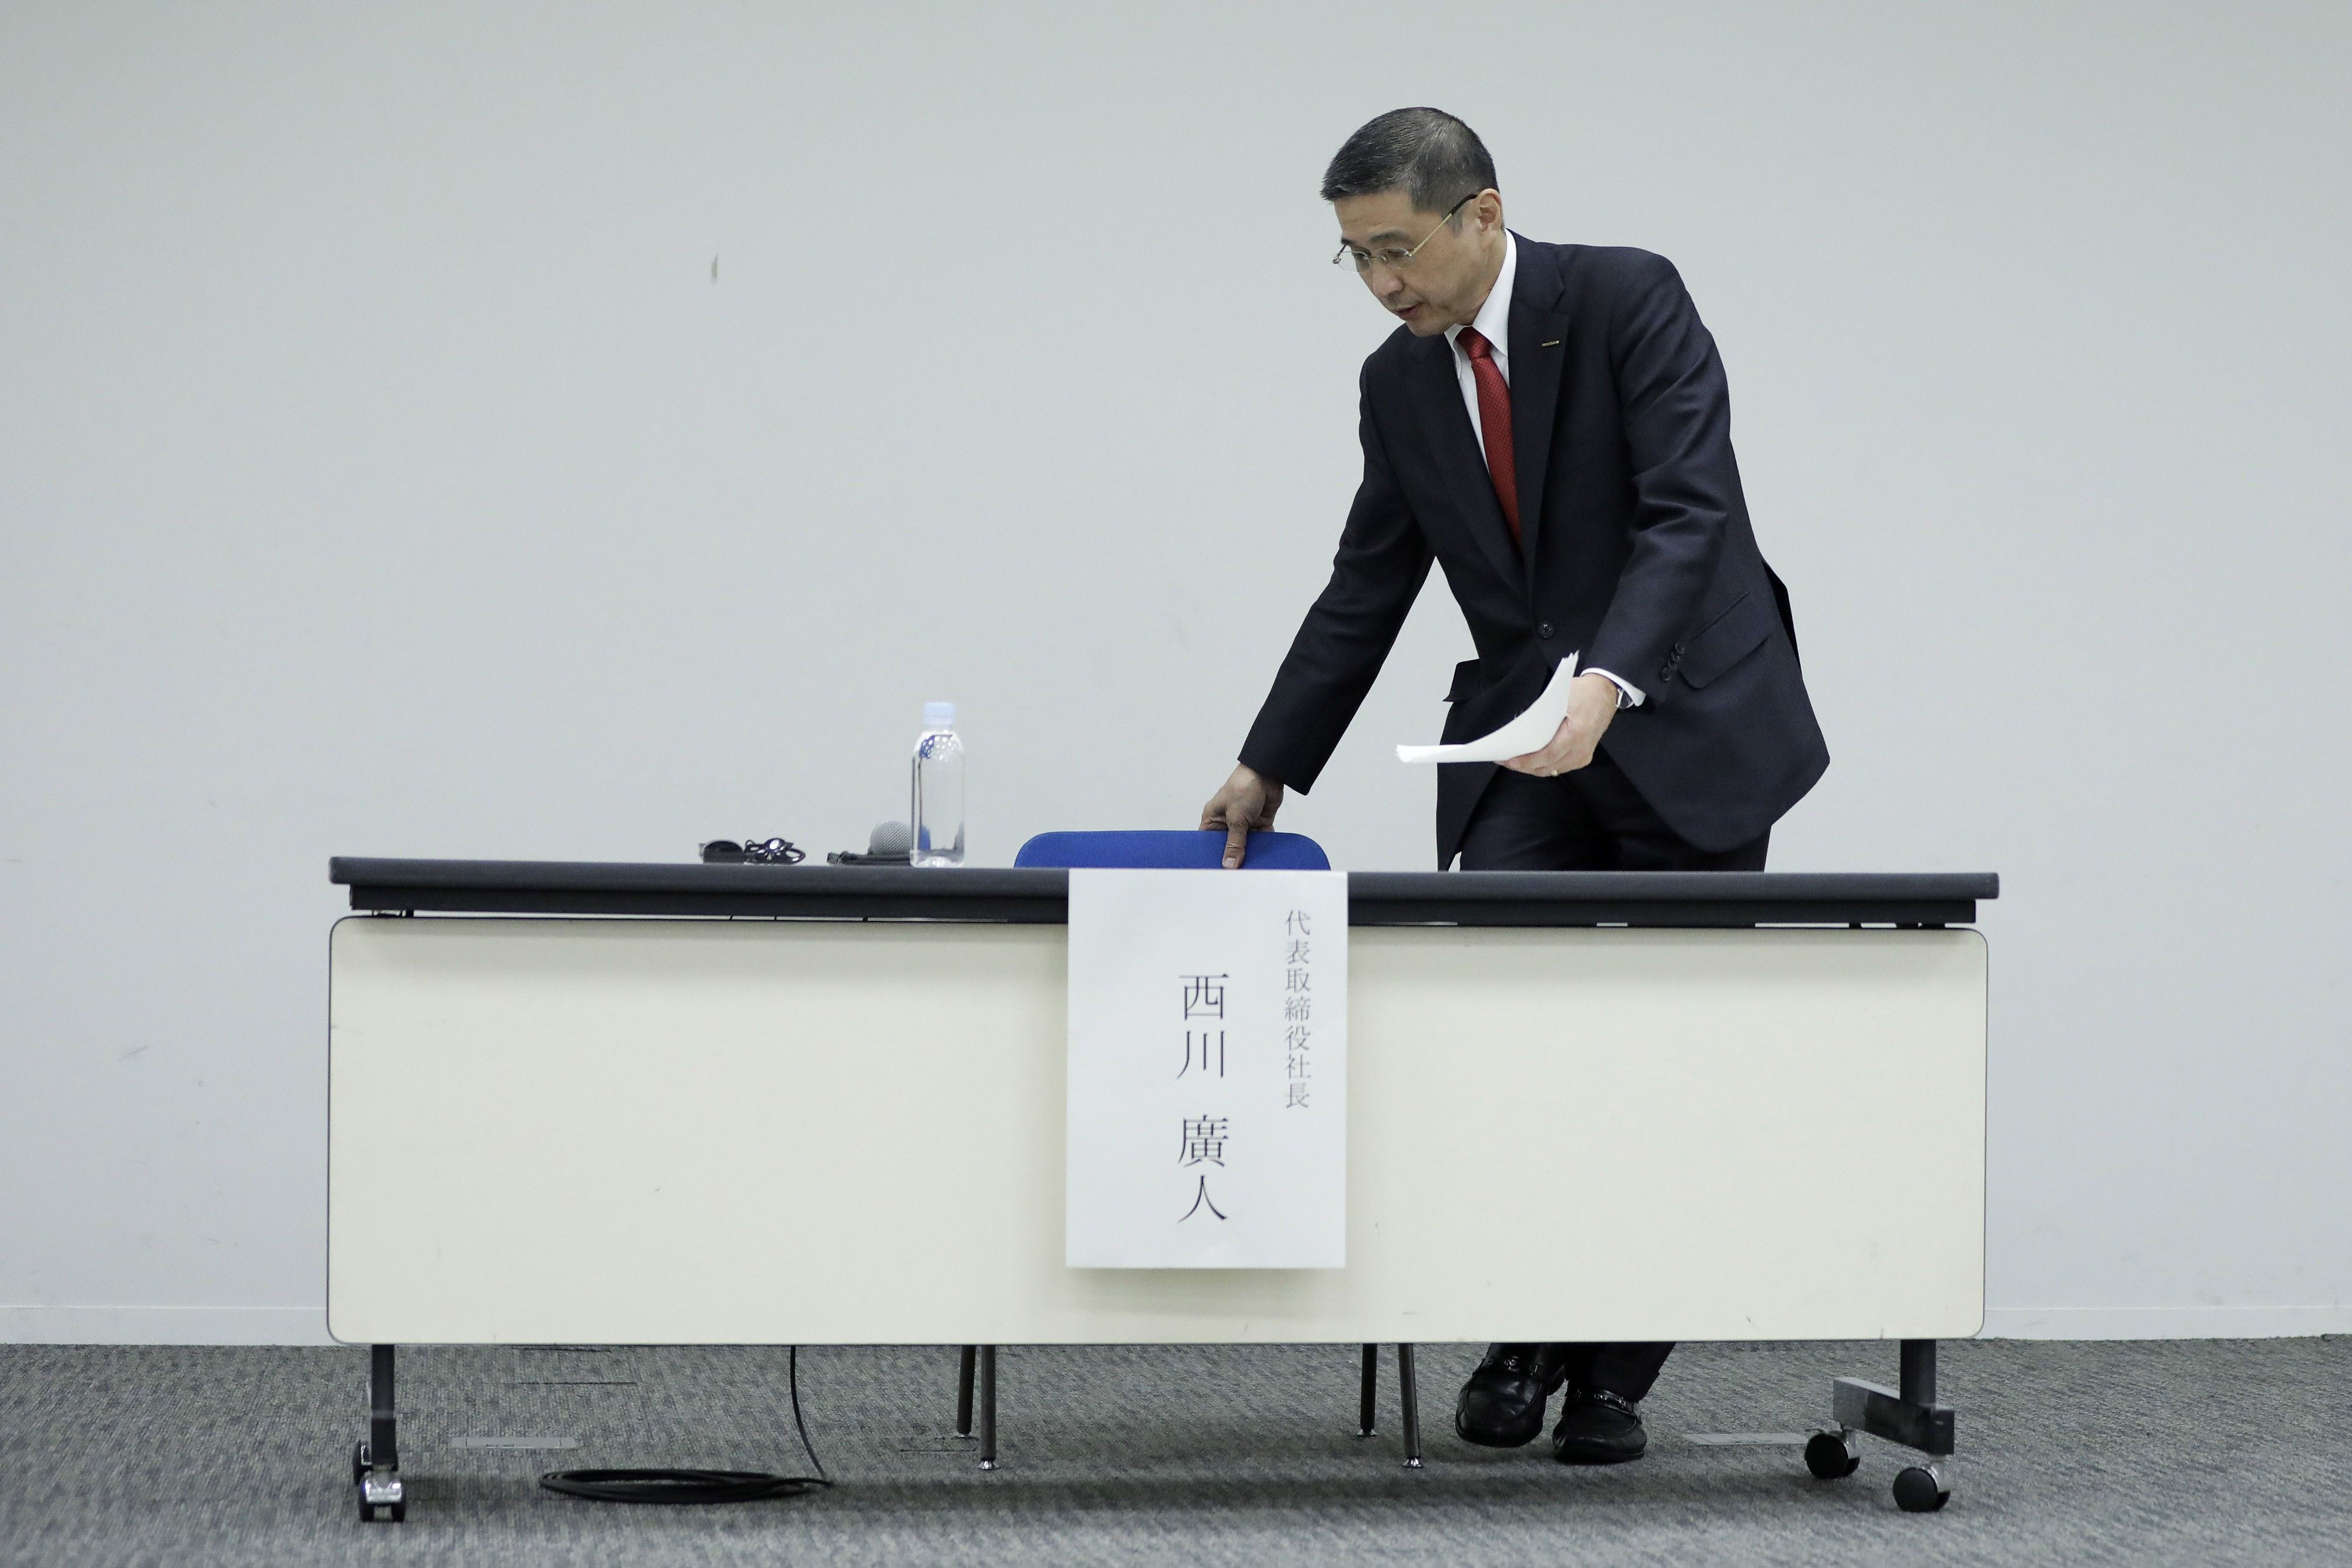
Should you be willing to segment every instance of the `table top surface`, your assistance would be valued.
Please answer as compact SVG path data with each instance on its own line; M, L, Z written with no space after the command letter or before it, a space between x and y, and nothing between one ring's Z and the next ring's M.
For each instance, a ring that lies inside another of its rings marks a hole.
M352 908L363 912L933 920L1058 924L1067 921L1068 871L1057 868L845 866L683 862L553 862L338 857L330 862L331 882L349 887ZM1999 878L1989 873L1507 872L1349 872L1349 924L1356 925L1454 925L1540 926L1609 925L1738 927L1769 925L1966 925L1977 922L1976 903L1999 896Z

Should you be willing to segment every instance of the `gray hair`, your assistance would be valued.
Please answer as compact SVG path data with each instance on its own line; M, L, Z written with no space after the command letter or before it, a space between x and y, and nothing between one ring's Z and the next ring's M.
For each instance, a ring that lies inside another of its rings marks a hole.
M1458 118L1432 107L1395 109L1374 119L1351 134L1328 163L1320 193L1326 202L1402 188L1417 211L1444 213L1467 196L1496 185L1495 166L1487 150L1473 130Z

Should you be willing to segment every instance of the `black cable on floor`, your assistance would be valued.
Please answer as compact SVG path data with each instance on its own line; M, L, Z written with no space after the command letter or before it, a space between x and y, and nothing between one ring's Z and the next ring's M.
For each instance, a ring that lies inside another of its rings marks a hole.
M816 1475L791 1478L769 1473L691 1469L581 1469L546 1473L540 1479L542 1488L586 1500L635 1503L699 1504L738 1502L798 1495L833 1486L811 1444L803 1416L797 1385L797 1346L789 1347L789 1380L791 1405L798 1434Z

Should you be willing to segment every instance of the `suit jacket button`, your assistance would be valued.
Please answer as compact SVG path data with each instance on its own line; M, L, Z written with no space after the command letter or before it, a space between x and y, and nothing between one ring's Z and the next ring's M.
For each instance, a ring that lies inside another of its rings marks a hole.
M1551 622L1545 622L1538 624L1537 631L1538 637L1548 639L1554 635L1554 628Z

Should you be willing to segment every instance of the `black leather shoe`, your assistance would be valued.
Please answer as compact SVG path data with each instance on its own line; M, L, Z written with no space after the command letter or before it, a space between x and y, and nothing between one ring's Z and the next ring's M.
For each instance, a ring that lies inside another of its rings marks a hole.
M1458 1398L1455 1420L1456 1433L1466 1442L1486 1447L1514 1448L1528 1443L1542 1432L1548 1399L1565 1379L1564 1345L1496 1343L1465 1384Z
M1553 1455L1562 1463L1586 1465L1622 1463L1640 1458L1646 1449L1646 1434L1635 1410L1634 1403L1605 1390L1578 1388L1571 1390L1552 1436Z

